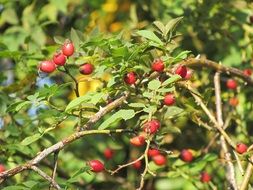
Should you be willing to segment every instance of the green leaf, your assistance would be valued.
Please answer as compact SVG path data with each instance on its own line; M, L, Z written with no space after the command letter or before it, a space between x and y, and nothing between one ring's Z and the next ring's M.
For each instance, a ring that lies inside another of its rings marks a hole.
M144 92L143 95L144 97L151 98L153 97L153 93L149 92Z
M180 173L177 171L169 171L167 174L168 178L175 178L180 176Z
M207 163L208 162L203 161L202 159L200 162L192 163L190 166L190 172L193 173L198 173L204 169Z
M157 107L155 106L150 106L148 107L143 109L144 112L148 113L152 113L152 114L156 112L157 111Z
M174 82L179 80L180 79L182 78L180 76L176 74L176 75L171 76L169 79L165 80L162 84L162 86L166 86L172 83L174 83Z
M158 92L164 93L171 92L175 91L175 87L174 86L170 88L162 88L158 89Z
M73 28L71 28L71 32L70 37L71 35L71 40L74 44L74 46L77 52L79 50L80 40L78 35L75 29Z
M18 18L15 10L10 8L7 8L6 10L5 8L1 15L1 19L10 24L14 24L12 25L18 24Z
M209 153L205 155L202 159L203 160L207 161L205 162L210 162L216 160L217 159L217 155L212 153Z
M33 135L26 138L22 141L21 140L21 145L24 146L26 146L36 141L41 138L41 134L39 133L37 133Z
M111 52L114 57L122 57L126 55L127 55L128 51L128 48L126 47L117 47L119 48L112 49L112 51Z
M89 93L83 96L81 96L73 100L69 103L65 109L65 112L67 112L77 107L83 103L87 103L88 102L93 104L97 104L105 94L102 92L98 93Z
M173 32L178 23L183 19L183 17L180 17L173 19L168 22L165 27L165 31L164 36L167 36L169 32Z
M187 50L185 51L183 51L178 54L174 59L174 61L179 61L188 57L186 56L190 53L192 52Z
M161 87L161 82L159 80L155 79L156 80L153 80L148 83L148 87L150 90L154 90L154 91L159 89L160 85Z
M135 115L135 111L133 110L129 110L124 109L120 110L112 115L100 125L98 129L105 129L109 127L110 125L111 124L118 120L124 119L125 121L130 119L134 117Z
M30 104L30 101L18 101L20 102L16 102L10 105L7 110L9 112L13 111L17 111L18 112L19 111L24 107Z
M67 183L73 183L77 181L78 180L78 176L84 173L85 172L86 172L90 170L90 167L86 166L82 168L81 168L76 172L72 175L74 176L71 176L71 178L67 180Z
M165 33L165 27L163 23L159 21L154 21L153 23L159 31L163 34Z
M184 110L178 107L174 106L171 106L167 107L167 110L165 114L165 117L170 118L182 113Z
M11 186L5 187L1 190L24 190L24 186L20 185L15 185Z
M130 103L129 106L132 107L138 108L141 107L145 107L145 104L141 103Z
M162 45L163 45L163 43L152 31L146 30L139 30L141 31L137 31L137 34L145 38L157 43L157 44Z
M54 39L55 43L62 45L64 44L65 40L66 39L60 36L56 36L52 39Z

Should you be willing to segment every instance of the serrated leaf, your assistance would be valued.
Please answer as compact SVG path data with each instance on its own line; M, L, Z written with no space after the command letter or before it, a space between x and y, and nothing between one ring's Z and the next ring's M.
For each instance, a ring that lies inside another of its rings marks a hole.
M71 28L71 34L70 32L71 40L74 44L74 46L77 52L79 50L80 40L78 35L75 29L73 28Z
M170 178L175 178L180 176L180 173L177 171L170 171L167 173L167 177Z
M202 159L203 160L207 161L205 162L210 162L217 159L217 155L212 153L209 153L205 155Z
M165 31L164 36L167 36L169 32L173 32L178 23L183 19L183 17L180 17L173 19L168 22L165 27Z
M54 39L55 43L62 45L64 44L65 40L66 39L60 36L56 36L52 39Z
M24 186L20 185L15 185L11 186L5 187L1 190L24 190Z
M167 110L165 114L165 117L170 118L182 113L184 110L178 107L174 106L171 106L167 107Z
M157 110L158 109L154 106L150 106L143 109L143 111L147 113L155 113Z
M198 173L204 169L207 163L208 162L203 161L202 159L200 162L192 163L190 166L190 172L193 173Z
M21 140L21 145L24 146L26 146L36 141L41 138L41 134L39 133L37 133L33 135L26 138L22 141Z
M90 167L86 166L82 168L81 168L76 172L72 175L74 176L71 176L71 178L67 180L67 183L72 183L77 181L79 179L77 177L85 172L89 171L90 169Z
M187 58L188 54L192 52L187 50L185 51L183 51L178 54L174 59L176 59L173 61L179 61L183 59Z
M164 34L165 30L165 27L163 23L159 21L154 21L153 24L157 27L155 28L159 29L162 34Z
M143 95L144 97L151 98L153 97L153 93L149 92L144 92Z
M114 57L121 57L126 56L126 55L128 52L128 48L126 47L117 47L119 48L112 49L112 51L111 52Z
M143 107L145 107L145 104L141 103L130 103L129 106L132 107L138 108Z
M171 76L169 79L165 80L162 84L162 86L166 86L172 83L174 83L174 82L179 80L180 79L182 78L180 76L176 74L176 75Z
M157 44L162 45L163 45L162 41L151 31L147 30L139 30L141 31L137 31L137 34L145 38L157 43Z
M109 127L110 125L111 124L118 120L124 119L125 121L130 119L134 117L135 116L135 112L134 110L130 110L122 109L115 113L103 122L98 128L99 129L105 129Z
M159 80L155 79L156 80L153 80L148 83L148 87L150 90L154 90L154 91L159 89L161 85L161 82Z
M73 100L69 103L65 109L65 112L67 112L77 107L83 103L87 103L88 102L93 104L96 105L101 99L105 94L102 92L98 93L89 93L83 96L81 96Z
M21 109L27 105L32 104L28 101L25 101L21 103L16 106L15 111L17 111L17 112L21 110Z
M158 89L158 92L164 93L171 92L175 91L175 87L174 86L170 88L162 88Z

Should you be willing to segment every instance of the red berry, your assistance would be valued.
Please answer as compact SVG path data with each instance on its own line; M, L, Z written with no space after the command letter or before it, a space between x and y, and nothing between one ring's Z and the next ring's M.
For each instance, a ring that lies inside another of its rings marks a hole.
M186 66L180 66L182 65L178 66L176 70L175 69L175 74L177 74L181 76L183 78L185 78L187 74L187 70Z
M74 46L72 42L65 42L62 47L62 52L65 56L69 57L69 56L73 55L75 47L74 49Z
M144 124L144 128L143 128L146 133L148 133L153 134L157 132L160 127L160 122L157 120L154 119Z
M104 165L101 161L97 160L92 160L88 162L88 164L91 168L91 172L92 171L96 173L100 172L104 170Z
M211 179L212 177L206 172L202 172L201 174L200 181L204 183L207 183L212 180Z
M57 65L62 66L66 63L66 59L65 55L64 55L61 53L57 53L55 54L54 54L53 58L53 62Z
M193 71L194 70L188 69L187 68L187 73L185 77L185 79L189 79L188 80L192 77Z
M245 75L250 76L252 75L252 70L250 69L244 69L243 72Z
M165 105L169 106L174 104L175 103L175 99L174 94L170 93L169 92L166 96L165 94L164 101L164 105Z
M191 162L193 160L193 156L191 151L187 149L183 149L180 154L180 158L184 161L187 162Z
M161 59L157 59L153 61L152 68L153 71L162 72L163 72L164 68L164 63Z
M243 143L238 143L236 146L236 151L240 154L242 154L246 152L248 148L247 145L246 145Z
M229 104L234 107L236 107L239 103L239 101L237 97L234 97L229 99Z
M162 166L160 165L165 165L167 160L166 161L166 157L160 154L159 155L153 156L152 159L156 165Z
M151 149L151 147L148 151L148 156L151 157L155 156L160 154L160 151L156 149Z
M108 160L112 158L114 154L114 151L111 149L110 148L106 148L104 151L104 155L107 160L108 158Z
M56 68L56 67L53 61L52 61L46 60L48 61L43 61L41 62L39 67L41 71L45 72L46 73L52 73Z
M136 76L134 72L130 72L126 74L124 78L125 83L130 84L128 85L135 84L136 80Z
M140 146L143 146L145 143L145 138L143 136L139 135L139 136L134 137L130 139L130 143L134 146L138 146L136 147Z
M136 161L133 165L134 168L138 170L141 169L142 164L140 160Z
M81 74L88 75L92 73L94 69L94 66L92 64L88 63L83 65L82 65L79 70Z
M4 172L5 170L5 169L4 165L0 164L0 173Z
M228 79L226 83L226 85L228 89L232 89L233 90L237 88L237 82L233 79Z

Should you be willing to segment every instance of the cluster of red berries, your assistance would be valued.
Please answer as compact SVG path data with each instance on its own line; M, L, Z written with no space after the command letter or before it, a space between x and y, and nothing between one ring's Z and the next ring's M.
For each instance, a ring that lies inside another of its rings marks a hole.
M181 65L176 68L174 73L179 75L183 78L185 79L189 79L190 78L192 74L191 70L188 70L185 66ZM153 62L151 67L152 71L157 71L155 72L161 73L163 72L165 68L165 64L164 64L163 60L159 59L155 59ZM137 79L136 73L134 72L130 72L126 74L124 78L125 83L131 85L136 83Z
M67 40L66 41L63 45L62 44L61 51L55 53L52 59L53 60L46 60L41 62L39 67L40 71L47 73L51 73L54 72L57 66L64 66L67 60L67 58L73 55L75 50L74 45L71 41ZM92 73L94 69L94 67L93 65L89 63L84 63L86 64L81 65L79 69L80 73L86 75L88 75Z

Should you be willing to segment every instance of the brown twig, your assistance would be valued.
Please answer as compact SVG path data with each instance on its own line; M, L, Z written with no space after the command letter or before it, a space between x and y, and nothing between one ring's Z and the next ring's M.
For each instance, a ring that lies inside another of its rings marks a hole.
M231 188L234 190L237 190L237 186L236 182L234 165L233 165L230 152L229 151L225 140L223 134L220 138L221 145L222 149L224 152L226 163L226 177L230 187ZM220 80L220 73L218 72L216 72L214 78L215 96L216 107L216 111L217 121L219 126L223 126L222 109L221 95Z
M240 190L247 190L248 188L249 182L251 177L253 173L253 164L251 162L253 162L253 156L252 156L248 159L250 159L251 163L250 161L247 166L243 180L240 187Z
M188 59L181 61L179 64L185 65L189 67L208 67L213 69L217 71L218 72L230 74L236 76L240 78L246 82L251 85L253 85L253 79L249 76L245 75L241 70L231 67L224 66L213 61L203 58L198 59L196 58L188 58Z
M38 168L39 167L33 165L32 167L31 165L31 169L37 173L45 179L51 183L49 184L52 184L54 188L58 189L56 190L61 190L61 188L56 182L56 181L44 172Z
M58 159L59 151L58 151L54 153L54 166L52 174L52 179L55 180L56 173L58 164ZM52 183L49 187L49 190L50 190L53 185Z
M154 174L149 170L148 161L148 152L150 145L150 141L148 138L146 148L144 154L143 154L145 161L145 168L141 175L141 179L139 187L138 186L137 190L141 190L143 188L146 174L149 172L149 173Z

